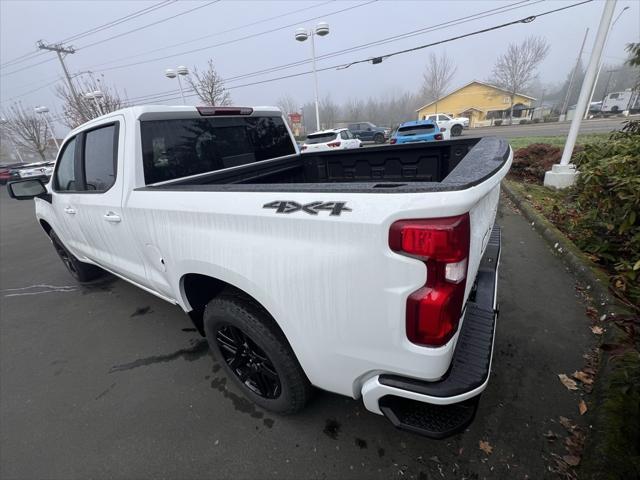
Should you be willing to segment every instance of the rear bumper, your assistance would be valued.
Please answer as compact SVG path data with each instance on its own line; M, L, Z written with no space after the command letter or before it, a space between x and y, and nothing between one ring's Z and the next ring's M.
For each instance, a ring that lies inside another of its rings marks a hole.
M431 437L441 438L462 430L473 420L479 394L486 388L490 373L497 315L497 283L501 244L501 233L499 225L494 227L477 275L474 289L468 300L450 368L440 381L430 382L388 374L377 375L363 384L362 395L365 407L372 412L385 415L395 426Z

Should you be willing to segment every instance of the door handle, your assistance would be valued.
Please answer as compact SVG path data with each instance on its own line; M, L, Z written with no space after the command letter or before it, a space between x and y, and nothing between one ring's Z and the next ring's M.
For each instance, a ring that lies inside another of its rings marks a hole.
M71 215L75 215L77 212L74 208L69 207L65 207L64 210L64 212Z
M121 217L115 213L110 211L103 216L104 220L109 222L116 223L120 222L121 221Z

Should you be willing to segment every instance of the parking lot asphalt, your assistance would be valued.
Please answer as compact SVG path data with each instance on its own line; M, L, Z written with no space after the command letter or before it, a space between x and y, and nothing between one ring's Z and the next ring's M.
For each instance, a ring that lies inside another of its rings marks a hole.
M396 430L385 419L365 411L360 401L320 391L304 412L286 418L264 412L245 400L224 376L218 363L210 357L203 339L192 329L189 318L178 309L112 276L90 287L79 287L67 273L33 216L33 203L9 200L4 187L0 187L0 473L2 479L292 478L413 478L417 479L466 478L544 478L550 476L551 452L562 454L562 440L551 443L542 435L550 430L562 437L565 432L558 422L559 416L578 419L578 394L568 391L558 380L557 374L579 370L591 341L589 323L572 278L531 226L503 200L498 220L503 227L503 247L499 289L500 309L491 378L474 422L466 432L439 442ZM494 447L489 455L478 448L480 439Z

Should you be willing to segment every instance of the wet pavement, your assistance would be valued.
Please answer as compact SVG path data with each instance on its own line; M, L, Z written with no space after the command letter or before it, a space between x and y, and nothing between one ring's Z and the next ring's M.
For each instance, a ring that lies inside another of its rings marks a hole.
M306 410L294 416L282 417L263 411L242 397L209 354L206 345L182 311L112 276L90 287L79 287L67 273L33 215L33 202L17 202L7 198L4 186L0 189L0 473L2 479L99 478L382 478L440 479L445 478L547 478L553 452L562 454L564 430L558 423L559 416L577 419L579 395L566 389L556 375L580 370L584 362L582 356L592 341L585 309L577 295L573 279L530 225L503 201L498 222L503 226L503 246L499 293L501 307L491 379L474 422L466 432L438 442L396 430L385 419L365 411L360 401L320 391ZM487 441L494 449L489 455L479 448L479 441ZM550 430L561 437L551 444L543 435Z

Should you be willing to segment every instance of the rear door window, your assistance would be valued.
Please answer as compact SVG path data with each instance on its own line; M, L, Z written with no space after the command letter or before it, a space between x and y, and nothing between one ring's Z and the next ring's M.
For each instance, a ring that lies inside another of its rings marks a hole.
M104 192L110 189L115 182L116 176L117 152L117 136L118 128L116 124L112 124L107 126L88 131L85 135L84 148L84 163L85 185L87 191Z
M77 188L75 172L75 156L76 138L72 138L63 148L63 151L57 161L57 168L54 180L54 190L59 192L76 191Z
M145 182L150 184L252 163L288 155L295 154L295 148L288 131L281 117L212 117L183 119L141 121L141 134Z

